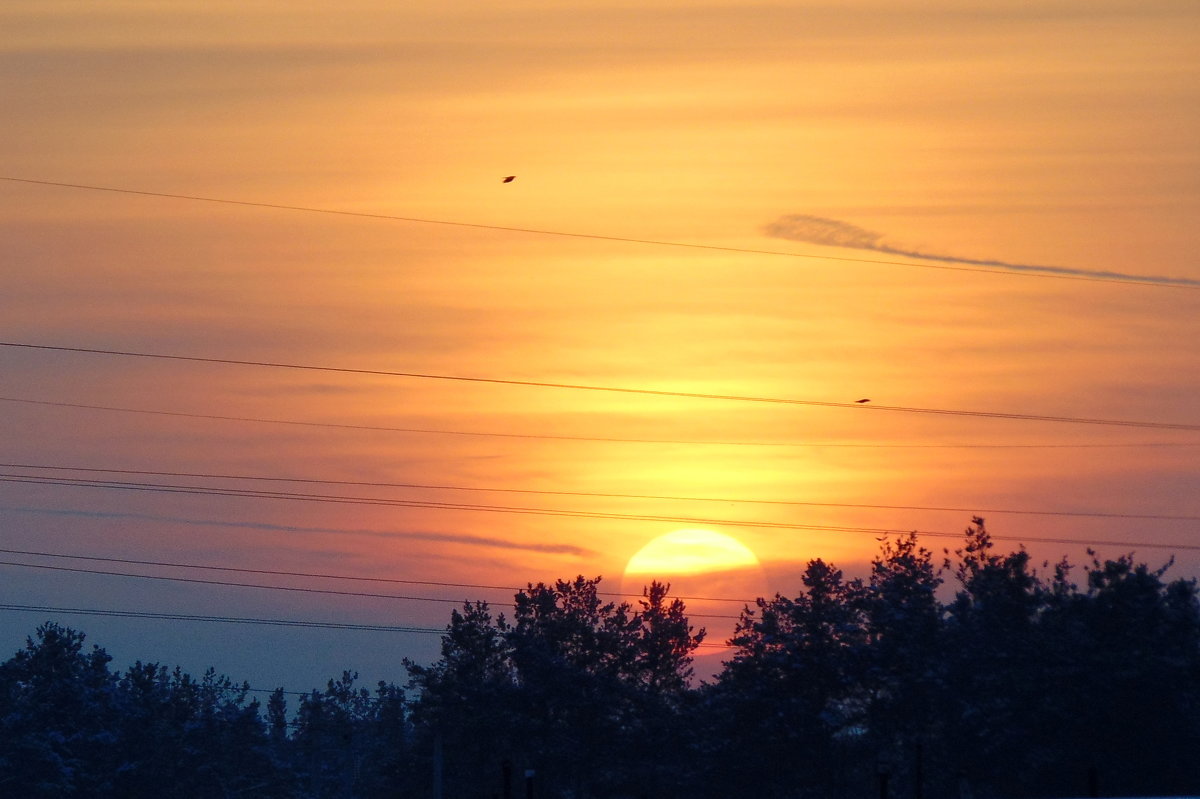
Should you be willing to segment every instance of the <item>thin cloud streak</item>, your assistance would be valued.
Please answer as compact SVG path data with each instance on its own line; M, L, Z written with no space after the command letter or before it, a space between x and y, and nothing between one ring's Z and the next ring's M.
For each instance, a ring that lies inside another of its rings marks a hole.
M9 506L0 506L0 512L7 512L40 515L69 516L99 519L125 519L185 525L258 530L273 532L352 535L419 540L555 554L591 557L597 555L595 551L572 544L522 543L501 538L466 534L417 531L386 531L359 529L316 527L268 523L185 518L128 512L118 512Z
M1161 285L1200 287L1200 280L1181 277L1171 277L1009 262L991 259L979 259L929 253L914 249L895 246L886 242L885 234L873 231L839 220L809 215L796 214L783 216L765 226L764 232L774 238L826 246L854 249L956 265L990 267L1024 273L1036 273L1094 279L1118 280Z

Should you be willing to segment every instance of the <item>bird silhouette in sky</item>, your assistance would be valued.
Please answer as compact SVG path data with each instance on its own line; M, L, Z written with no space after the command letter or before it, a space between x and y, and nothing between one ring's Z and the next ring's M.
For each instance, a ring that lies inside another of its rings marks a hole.
M870 402L870 398L864 398L855 401L856 403L861 404Z
M505 176L502 180L503 183L509 183L515 180L516 175L511 175L509 176Z

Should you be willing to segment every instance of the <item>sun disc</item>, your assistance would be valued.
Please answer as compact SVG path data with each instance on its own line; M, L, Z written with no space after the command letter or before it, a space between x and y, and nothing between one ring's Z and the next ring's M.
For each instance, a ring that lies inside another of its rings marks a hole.
M767 588L765 570L753 551L732 536L705 529L680 529L654 538L634 554L627 563L622 581L622 593L634 598L641 596L650 582L657 581L669 586L671 596L684 600L691 625L706 632L705 642L694 652L696 677L707 680L718 672L723 658L731 651L725 644L734 634L738 615L743 605L752 604L757 597L765 596Z
M759 561L752 551L735 538L715 531L700 529L682 529L656 537L644 546L629 560L625 570L626 575L670 575L699 574L760 566Z

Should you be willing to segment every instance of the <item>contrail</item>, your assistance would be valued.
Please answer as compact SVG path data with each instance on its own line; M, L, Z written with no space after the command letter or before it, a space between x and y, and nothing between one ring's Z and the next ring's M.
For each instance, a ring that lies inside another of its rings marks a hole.
M1083 269L1044 265L1015 263L991 259L982 259L936 254L894 246L885 242L885 234L868 230L840 220L798 214L783 216L766 226L764 232L771 237L820 245L870 251L896 256L969 266L990 267L1012 271L1094 279L1100 279L1195 288L1200 288L1200 280L1188 278L1123 273L1112 271Z

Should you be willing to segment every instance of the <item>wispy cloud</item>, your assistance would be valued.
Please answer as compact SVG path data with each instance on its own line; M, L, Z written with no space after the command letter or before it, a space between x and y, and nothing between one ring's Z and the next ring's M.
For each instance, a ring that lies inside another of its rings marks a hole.
M527 543L498 537L430 531L385 531L355 528L331 528L255 522L189 518L125 512L0 506L0 512L61 516L70 516L97 519L124 519L184 525L244 529L303 534L334 534L430 541L440 543L450 543L553 554L562 554L583 557L595 557L596 552L579 545L532 542Z
M1127 282L1200 288L1200 280L1182 277L1172 277L1010 262L992 259L974 258L932 253L888 243L885 234L873 231L839 220L809 215L784 215L766 226L764 231L771 237L826 246L868 251L965 267L981 267L1019 272L1059 276L1080 279Z

